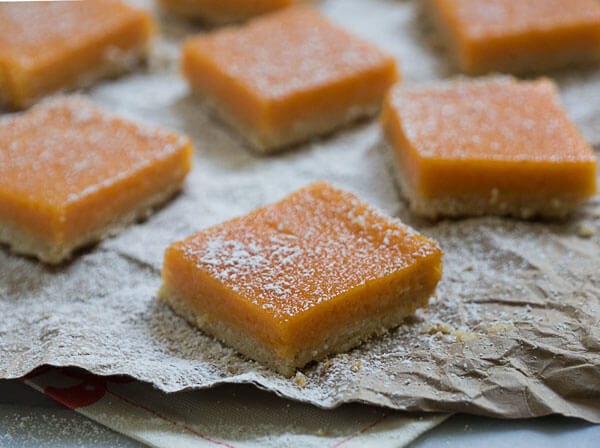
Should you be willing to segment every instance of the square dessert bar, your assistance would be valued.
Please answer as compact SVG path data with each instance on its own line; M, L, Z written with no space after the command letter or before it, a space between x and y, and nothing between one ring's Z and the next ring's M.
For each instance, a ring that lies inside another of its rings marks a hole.
M146 54L147 46L153 30L153 22L147 13L116 0L97 0L93 1L71 1L0 3L0 99L14 109L27 107L41 97L51 92L88 86L101 77L111 76L128 70Z
M396 219L385 216L349 193L336 189L325 183L317 183L293 193L279 202L205 230L172 245L166 250L162 274L164 283L158 295L192 324L222 340L250 358L260 361L286 376L313 360L350 349L371 335L381 333L399 324L419 307L426 306L442 274L441 252L436 243L420 235Z
M592 150L560 105L555 85L547 79L521 82L508 78L489 78L475 81L461 80L407 88L399 86L391 90L381 116L383 128L392 149L400 186L415 213L431 217L495 214L526 218L538 216L552 218L565 216L596 192L596 158Z
M600 3L594 0L427 0L428 9L442 36L449 44L449 48L461 70L469 74L480 74L490 72L521 73L540 73L546 70L575 64L588 63L600 60Z
M338 27L311 7L293 7L255 19L242 27L222 29L211 33L190 38L183 46L183 71L193 89L215 106L225 120L242 133L258 151L269 152L329 132L360 117L371 115L378 111L387 90L398 78L395 60L372 45Z
M74 249L99 240L139 218L145 217L154 207L163 202L179 190L190 167L191 145L187 139L173 133L132 123L104 112L90 101L78 96L50 98L22 114L0 120L0 242L8 244L14 252L33 255L48 263L57 263L69 257Z
M164 9L183 16L201 20L213 24L222 24L243 21L255 16L277 10L307 0L217 0L160 0L160 4Z

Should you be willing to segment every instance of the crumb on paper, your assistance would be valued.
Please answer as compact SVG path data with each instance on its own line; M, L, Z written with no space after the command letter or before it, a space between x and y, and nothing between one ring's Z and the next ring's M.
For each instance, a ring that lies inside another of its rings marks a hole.
M322 437L326 437L326 436L330 435L330 430L327 428L319 428L315 433L315 435Z
M294 382L297 386L302 388L306 386L307 382L307 378L306 377L302 372L298 371L295 376L294 378Z
M455 337L457 342L466 342L474 340L478 338L479 338L479 334L472 332L464 330L454 330L451 334Z
M360 369L362 365L362 364L361 360L357 360L351 367L350 370L353 372L358 372Z
M584 238L588 238L592 237L595 233L595 229L590 223L584 222L580 222L577 226L577 233L579 237Z
M435 322L433 323L426 323L421 326L419 332L422 334L431 334L431 335L439 333L444 334L453 334L454 329L451 325L441 322Z
M506 324L502 323L500 324L492 324L487 326L486 329L487 333L491 335L502 333L506 332L509 328L513 327L513 325L508 323Z
M321 373L322 375L326 374L333 365L333 361L331 359L327 359L323 364L321 369Z

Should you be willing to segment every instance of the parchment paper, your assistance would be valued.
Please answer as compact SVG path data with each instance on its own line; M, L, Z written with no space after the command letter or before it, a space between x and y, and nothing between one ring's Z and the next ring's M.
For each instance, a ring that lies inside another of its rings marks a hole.
M522 222L508 219L486 218L434 223L413 219L395 187L376 122L366 122L280 155L265 158L255 155L190 94L176 71L177 43L187 33L200 27L163 17L162 36L157 42L148 71L101 84L90 92L93 98L109 109L136 120L167 126L189 134L196 146L195 166L184 191L144 223L129 227L123 233L79 254L72 262L54 269L0 249L0 378L16 378L43 364L79 366L97 374L127 374L167 392L209 387L222 383L252 383L283 396L328 408L353 400L409 410L459 411L513 418L558 413L600 423L600 201L598 196L567 223ZM444 278L429 309L418 313L403 326L352 351L308 367L292 379L282 378L189 326L155 298L164 247L198 230L271 202L319 178L348 189L439 241L446 254ZM454 74L444 55L430 45L412 2L328 0L319 5L328 15L399 56L407 83L423 82ZM566 108L592 144L600 145L600 68L557 74Z

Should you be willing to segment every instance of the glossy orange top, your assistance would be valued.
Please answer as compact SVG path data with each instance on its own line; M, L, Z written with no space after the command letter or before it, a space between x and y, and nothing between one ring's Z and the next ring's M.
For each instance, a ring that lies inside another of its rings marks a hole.
M450 20L464 35L474 38L486 38L501 37L506 35L564 29L587 24L596 24L600 29L600 4L595 0L529 0L434 0L434 4L443 11Z
M140 21L145 22L149 33L151 28L151 20L145 12L117 0L84 0L82 1L67 1L0 3L0 63L16 63L25 68L61 58L65 51L82 47L87 40L94 41L131 23Z
M352 77L370 70L375 70L394 62L392 57L383 52L373 45L353 35L336 25L312 8L299 6L290 8L255 19L243 27L222 29L216 32L189 39L184 47L184 53L189 55L196 54L208 59L227 77L234 79L261 99L277 99L287 97Z
M422 159L499 161L514 162L536 161L553 163L566 162L595 162L595 155L573 123L569 119L560 104L555 85L547 79L528 82L518 82L506 77L477 81L461 81L405 88L397 86L390 95L391 105L400 123L406 138Z
M22 114L0 120L0 200L27 201L41 207L62 207L85 198L130 176L144 168L169 157L189 144L187 140L173 133L150 127L140 126L103 111L90 101L78 96L56 98L45 102Z
M375 280L398 274L413 267L420 261L433 257L439 262L441 251L434 242L418 234L398 220L388 217L367 205L351 194L334 188L325 183L316 183L294 193L277 203L200 232L181 242L175 243L166 251L165 266L176 258L184 258L186 265L191 264L258 308L277 322L286 322L295 316L361 286L367 287Z

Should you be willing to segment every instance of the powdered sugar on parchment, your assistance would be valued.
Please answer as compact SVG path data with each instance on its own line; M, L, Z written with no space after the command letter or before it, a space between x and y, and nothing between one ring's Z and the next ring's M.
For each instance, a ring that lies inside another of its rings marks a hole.
M130 226L118 236L81 252L71 263L52 268L0 249L0 378L17 378L40 364L77 365L98 374L127 374L167 391L209 387L222 383L253 383L287 397L329 408L351 400L373 403L400 409L473 412L508 417L526 417L556 412L600 422L600 200L596 197L571 220L563 223L523 222L493 217L433 223L413 218L396 189L376 122L364 122L328 137L271 157L259 157L246 148L243 141L188 92L186 84L175 72L177 65L176 42L197 25L179 24L169 17L149 71L100 84L90 92L93 98L109 110L142 122L169 127L189 135L196 148L194 167L183 192L142 223ZM304 368L298 381L283 378L194 329L155 298L159 285L163 251L169 244L202 229L275 201L315 180L325 180L350 191L438 241L445 252L444 277L429 309L421 311L399 328L356 349ZM368 3L329 0L320 5L328 15L399 57L407 83L431 80L453 73L443 56L426 42L413 2L374 0ZM600 71L589 69L576 73L557 74L563 102L589 142L600 145ZM589 230L581 236L582 224Z

